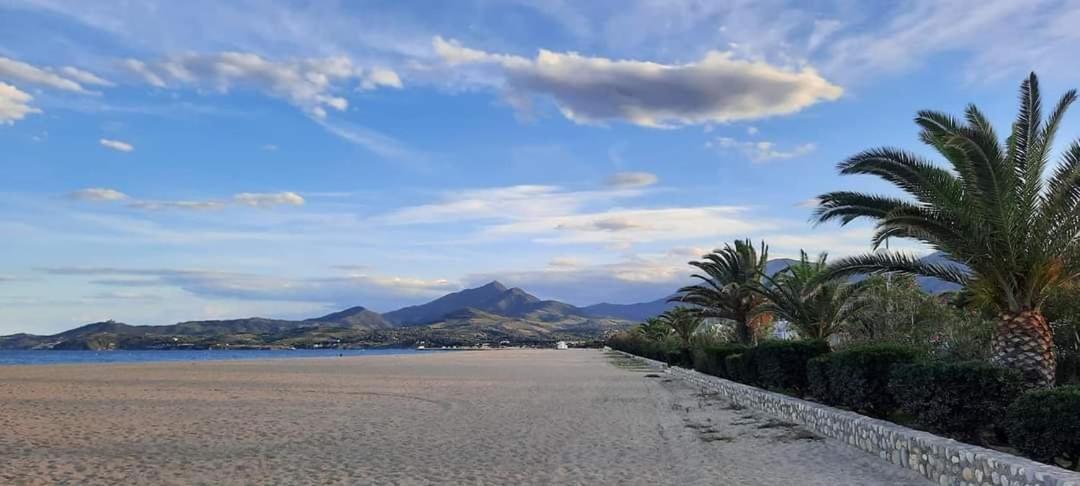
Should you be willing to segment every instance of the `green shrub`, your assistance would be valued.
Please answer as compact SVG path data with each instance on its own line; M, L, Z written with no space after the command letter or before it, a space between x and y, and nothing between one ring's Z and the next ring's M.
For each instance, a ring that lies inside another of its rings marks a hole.
M725 358L725 370L729 375L729 379L748 385L757 385L756 367L753 364L753 359L754 349L751 348L742 353L730 355Z
M748 348L744 345L738 344L722 344L718 345L712 345L695 348L693 352L693 368L700 372L724 378L731 378L725 369L725 360L728 356L745 352Z
M754 349L751 365L755 367L757 380L763 387L775 390L787 390L802 394L807 388L807 361L817 356L827 353L830 349L825 341L787 341L775 340L762 342Z
M1057 365L1056 376L1058 385L1080 385L1080 352L1059 352L1057 359Z
M888 389L889 376L893 365L914 362L919 353L915 350L907 347L891 344L882 344L852 348L833 354L827 367L828 378L828 395L835 403L872 416L882 417L892 412L895 408L895 402Z
M807 391L811 397L821 403L830 404L836 404L836 400L830 392L829 383L829 367L834 353L829 353L818 356L809 360L806 367L807 375Z
M888 389L901 411L911 416L919 426L960 440L970 440L978 438L980 432L997 425L1007 408L1023 391L1023 380L1021 374L1016 371L980 362L947 362L936 361L894 365L892 369Z
M1053 389L1032 391L1023 395L1008 408L1006 416L1006 426L1010 444L1026 455L1038 461L1054 464L1056 458L1071 462L1071 467L1080 471L1080 386L1070 386Z

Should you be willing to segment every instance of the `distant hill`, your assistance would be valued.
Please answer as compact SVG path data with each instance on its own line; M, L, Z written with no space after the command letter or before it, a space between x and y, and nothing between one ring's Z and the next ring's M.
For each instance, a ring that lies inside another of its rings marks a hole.
M593 317L609 317L637 321L643 321L649 318L654 317L678 305L677 303L668 302L668 297L664 297L653 301L641 303L627 304L617 304L603 303L582 307L581 309L585 315Z
M356 306L344 310L319 317L305 320L305 322L334 325L334 324L357 329L384 329L392 326L383 316L362 306Z
M469 307L480 308L485 303L496 299L509 289L496 281L478 288L468 289L448 294L425 304L405 307L401 309L383 314L384 319L395 325L402 326L420 325L440 320L445 315L451 312Z
M544 321L556 321L569 316L585 316L581 309L566 303L550 300L541 300L519 288L508 288L499 282L493 281L483 286L452 293L425 304L407 307L382 315L386 320L398 326L412 326L429 324L443 320L448 314L465 309L473 309L500 316L534 319Z

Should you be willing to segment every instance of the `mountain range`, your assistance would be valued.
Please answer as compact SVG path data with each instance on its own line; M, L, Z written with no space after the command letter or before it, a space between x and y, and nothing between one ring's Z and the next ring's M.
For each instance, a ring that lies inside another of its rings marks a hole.
M46 336L19 334L0 337L0 349L124 349L199 348L224 346L237 347L389 346L428 343L435 345L467 345L485 342L540 343L564 339L597 339L609 332L631 326L675 306L665 297L649 302L626 304L603 303L581 307L554 300L542 300L519 288L509 288L494 280L485 285L448 294L425 304L410 306L382 314L357 306L322 316L303 320L284 320L253 317L244 319L192 321L160 326L132 325L111 321L88 324L65 332ZM929 278L919 278L919 284L932 294L956 289L955 285ZM775 273L792 264L796 260L778 259L768 262L767 273ZM944 259L935 253L926 259Z

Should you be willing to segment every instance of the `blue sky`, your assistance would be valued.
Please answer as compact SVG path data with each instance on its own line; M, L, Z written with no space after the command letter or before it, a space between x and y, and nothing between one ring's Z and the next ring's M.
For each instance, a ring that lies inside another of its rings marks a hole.
M1018 83L1028 71L1038 71L1048 97L1080 84L1075 63L1080 1L887 2L531 1L382 2L206 1L79 2L55 0L0 0L0 275L0 332L53 332L108 318L139 324L250 316L307 317L357 304L385 311L496 278L544 297L580 304L651 300L666 295L686 279L688 260L736 238L766 239L774 256L796 256L800 248L839 256L869 250L869 228L809 225L812 197L839 188L886 190L873 180L836 176L835 164L860 150L886 144L921 151L911 119L919 108L958 112L971 101L985 109L1003 130L1011 120ZM1080 126L1068 119L1062 134L1070 138Z

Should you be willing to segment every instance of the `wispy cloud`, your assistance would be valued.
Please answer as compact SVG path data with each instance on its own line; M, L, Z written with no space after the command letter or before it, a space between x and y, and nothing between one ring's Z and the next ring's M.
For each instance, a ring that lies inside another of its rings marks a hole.
M88 72L72 67L65 67L60 69L58 74L56 70L42 68L20 61L0 56L0 79L5 79L15 82L22 82L59 90L81 93L90 93L79 82L101 86L110 86L111 83Z
M648 172L620 172L611 176L607 181L609 186L620 188L637 188L650 186L656 184L659 180L658 175Z
M356 65L348 56L272 60L251 52L222 52L210 54L191 54L177 55L149 63L135 59L126 60L124 66L150 85L161 88L178 86L227 92L235 88L250 88L273 97L283 99L317 118L325 118L328 110L345 111L350 103L341 93L348 91L350 84L353 89L371 90L382 87L401 88L403 83L394 71L383 67L364 68Z
M135 149L133 145L124 141L109 139L101 138L99 142L101 146L114 150L122 152L131 152Z
M774 142L766 141L747 141L726 137L719 137L713 140L706 142L705 146L722 152L734 151L742 154L754 162L758 163L776 160L782 160L802 157L815 151L817 147L812 143L799 144L788 149L779 149Z
M127 195L114 189L106 188L87 188L78 190L68 194L71 198L84 201L117 201L129 199Z

